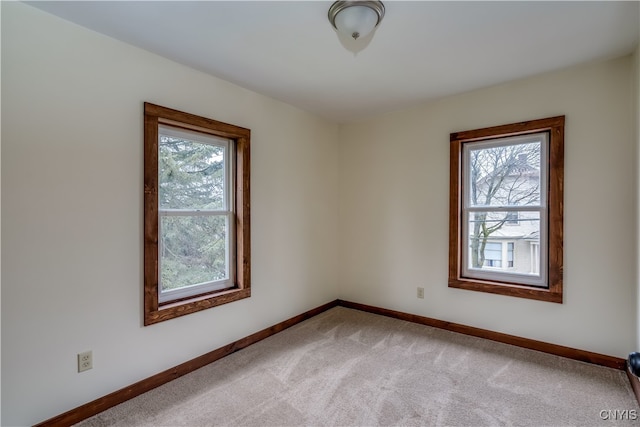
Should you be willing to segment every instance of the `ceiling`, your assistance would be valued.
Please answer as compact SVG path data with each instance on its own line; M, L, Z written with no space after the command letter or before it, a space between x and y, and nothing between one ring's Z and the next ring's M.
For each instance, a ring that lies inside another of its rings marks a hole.
M591 61L611 58L631 53L639 41L640 11L638 2L457 2L385 1L386 14L379 28L359 45L348 44L339 38L326 18L331 2L319 1L164 1L48 2L27 2L62 18L194 68L341 123L418 104L433 99Z

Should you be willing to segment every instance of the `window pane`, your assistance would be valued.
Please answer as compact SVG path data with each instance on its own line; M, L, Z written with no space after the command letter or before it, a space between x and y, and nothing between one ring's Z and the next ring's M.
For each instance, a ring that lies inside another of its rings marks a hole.
M499 242L486 242L484 249L484 266L495 267L501 267L502 253L502 244Z
M468 170L469 183L468 202L470 206L540 206L540 184L541 142L524 143L497 145L493 145L477 148L469 148L468 159Z
M518 212L507 212L506 217L507 215L507 224L513 224L517 225L518 223Z
M211 216L161 216L161 255L161 289L165 291L207 282L227 279L227 221L226 216L219 215Z
M519 211L517 224L505 226L510 217L507 212L469 212L468 230L469 234L468 268L473 269L500 268L510 273L539 275L540 271L540 213L536 212Z
M197 142L170 136L160 135L159 140L159 209L203 209L220 210L224 209L225 172L224 168L225 156L225 147Z
M514 243L510 242L508 243L507 244L507 267L514 267Z

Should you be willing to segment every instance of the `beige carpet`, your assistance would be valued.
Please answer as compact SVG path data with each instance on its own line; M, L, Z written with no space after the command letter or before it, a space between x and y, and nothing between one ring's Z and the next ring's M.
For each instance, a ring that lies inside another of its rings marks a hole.
M337 307L163 386L84 421L82 426L376 426L542 426L640 425L640 411L624 372L354 310ZM635 410L639 420L612 421L601 419L600 410Z

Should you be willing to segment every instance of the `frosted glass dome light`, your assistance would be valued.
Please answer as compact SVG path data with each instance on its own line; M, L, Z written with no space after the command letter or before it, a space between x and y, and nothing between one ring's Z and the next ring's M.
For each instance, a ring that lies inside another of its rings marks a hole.
M337 1L330 7L328 15L329 20L335 29L339 32L356 40L360 37L365 37L373 31L381 21L384 15L385 11L384 5L379 1Z

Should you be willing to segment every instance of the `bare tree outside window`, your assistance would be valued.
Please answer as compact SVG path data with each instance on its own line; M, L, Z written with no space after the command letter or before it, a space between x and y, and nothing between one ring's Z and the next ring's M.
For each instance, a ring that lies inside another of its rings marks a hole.
M510 145L504 145L487 148L470 149L469 161L470 165L470 205L476 207L482 206L491 207L511 207L537 205L540 203L540 159L541 147L539 142ZM485 251L487 243L492 235L502 229L507 222L520 224L525 223L524 219L513 220L514 216L518 218L524 218L515 211L497 212L493 211L479 211L473 213L470 218L470 246L471 268L482 268L485 263ZM525 215L529 221L538 221L530 215Z

